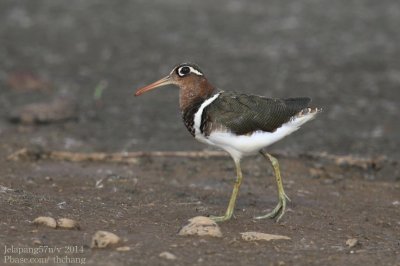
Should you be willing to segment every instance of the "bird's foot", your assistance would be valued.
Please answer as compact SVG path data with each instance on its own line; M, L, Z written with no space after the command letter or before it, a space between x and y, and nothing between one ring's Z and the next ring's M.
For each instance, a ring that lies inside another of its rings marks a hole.
M233 215L224 214L226 215L220 216L212 216L214 215L209 216L210 219L216 222L223 222L228 220L232 218L230 217Z
M285 194L282 195L284 196L280 196L279 199L277 206L269 213L268 214L254 217L254 219L259 219L272 218L270 219L276 218L276 222L280 222L279 221L283 216L285 212L286 208L286 200L290 201L290 198Z

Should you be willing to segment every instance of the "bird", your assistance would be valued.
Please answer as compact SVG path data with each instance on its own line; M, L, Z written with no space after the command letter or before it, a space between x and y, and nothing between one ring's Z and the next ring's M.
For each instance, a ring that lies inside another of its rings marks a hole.
M275 176L278 194L278 203L272 211L266 214L254 217L256 219L272 218L279 222L285 212L289 197L285 194L278 160L263 149L297 130L305 123L313 119L323 109L309 106L311 99L307 97L281 99L220 90L212 85L198 66L192 63L181 63L173 68L171 72L163 78L139 89L135 93L136 97L156 88L168 85L176 85L179 89L179 105L184 125L192 136L200 142L225 150L233 159L236 171L236 178L228 205L224 215L208 217L217 222L222 222L231 219L235 208L236 201L243 177L240 160L246 156L259 154L272 164Z

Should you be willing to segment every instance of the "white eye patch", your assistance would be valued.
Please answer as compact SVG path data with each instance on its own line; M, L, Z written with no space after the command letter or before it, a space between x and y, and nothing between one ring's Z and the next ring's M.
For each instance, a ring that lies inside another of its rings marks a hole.
M203 76L203 73L202 73L196 69L192 67L188 67L190 68L190 72L195 74L199 76Z

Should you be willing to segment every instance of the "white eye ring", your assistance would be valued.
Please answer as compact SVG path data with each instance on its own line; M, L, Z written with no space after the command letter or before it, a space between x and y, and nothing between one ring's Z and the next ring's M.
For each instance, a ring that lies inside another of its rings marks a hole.
M182 77L191 73L191 71L190 67L186 66L183 66L179 68L178 71L177 70L179 76ZM185 70L184 72L182 71Z
M194 68L190 66L183 66L179 68L178 71L177 70L179 76L182 77L191 73L195 74L199 76L203 76L203 74L201 72ZM189 72L187 73L182 73L182 70L185 68L189 68Z

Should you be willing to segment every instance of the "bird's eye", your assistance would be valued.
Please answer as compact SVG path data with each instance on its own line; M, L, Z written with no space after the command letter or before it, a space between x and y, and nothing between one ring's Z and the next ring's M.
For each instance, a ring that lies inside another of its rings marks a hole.
M182 77L190 73L190 68L187 66L182 66L184 67L180 67L178 70L178 75Z

